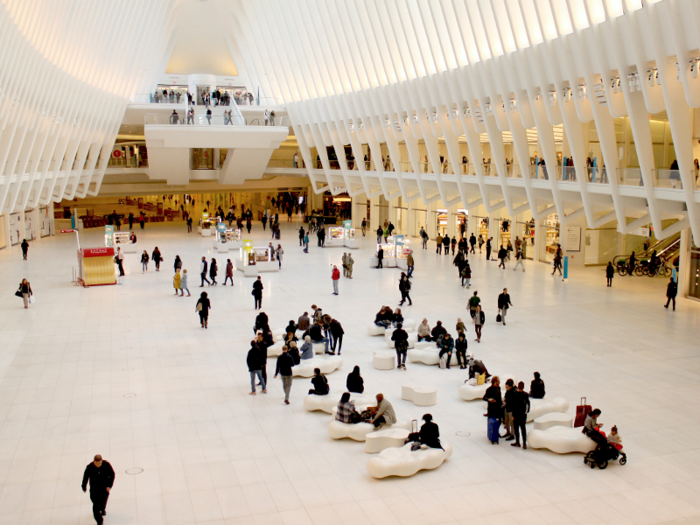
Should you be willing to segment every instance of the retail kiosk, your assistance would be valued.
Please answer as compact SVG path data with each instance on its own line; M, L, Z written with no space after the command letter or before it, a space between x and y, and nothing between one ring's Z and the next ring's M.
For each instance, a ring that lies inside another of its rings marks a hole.
M100 248L87 248L78 250L79 271L78 282L85 287L116 284L115 268L114 259L116 250L112 247L102 247Z
M376 252L378 253L380 248L383 249L383 259L382 268L392 268L396 267L396 248L395 244L391 243L381 243L377 245ZM378 268L378 256L375 254L370 257L370 268Z
M198 225L198 232L201 236L205 237L212 236L212 230L215 230L218 222L218 218L214 217L210 217L208 213L203 213Z
M275 272L279 271L279 265L277 261L273 259L270 248L268 247L253 247L253 240L243 240L239 257L235 262L237 270L242 271L246 277L256 277L259 273L268 272Z
M325 244L327 247L340 246L344 246L344 242L345 230L342 226L333 226L328 228L328 232L325 240Z
M344 246L351 249L355 249L359 248L359 242L356 236L356 230L352 226L352 221L348 220L343 221L344 235Z

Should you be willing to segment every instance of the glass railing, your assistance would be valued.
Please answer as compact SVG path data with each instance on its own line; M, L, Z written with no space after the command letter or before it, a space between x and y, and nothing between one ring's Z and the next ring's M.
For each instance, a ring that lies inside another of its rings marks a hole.
M587 172L588 182L592 183L601 184L609 184L608 170L604 167L587 167Z
M653 181L654 187L660 188L683 189L680 171L678 170L655 169L653 172Z
M484 176L488 176L497 177L498 175L496 166L491 164L485 163L483 164L482 165L482 172Z
M549 180L549 171L546 165L530 165L528 172L531 180Z
M244 125L253 126L266 126L264 120L260 119L254 119L249 123L244 117L236 115L213 115L209 116L205 115L198 115L190 116L177 114L166 115L150 114L145 116L144 124L149 125L188 125L203 126L214 125L218 126L227 125L235 125L240 126ZM286 116L280 117L270 118L267 125L289 127L289 118Z
M522 178L522 173L519 165L510 164L506 164L505 169L506 177L511 178Z
M637 187L644 186L641 170L638 168L618 168L618 181L620 185L629 186L635 186Z
M305 169L305 166L304 162L300 160L296 166L293 159L270 159L267 166L269 168L280 168Z
M694 181L694 189L696 190L700 190L700 170L693 170L695 171L691 171L691 175Z
M400 167L402 172L408 173L412 173L413 171L413 164L409 161L405 162L400 162Z

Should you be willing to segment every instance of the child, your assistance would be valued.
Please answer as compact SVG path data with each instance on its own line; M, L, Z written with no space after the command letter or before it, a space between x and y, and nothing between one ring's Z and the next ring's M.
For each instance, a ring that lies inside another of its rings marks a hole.
M465 333L465 331L466 329L464 324L460 318L457 319L456 329L459 338L459 334Z
M623 448L621 436L619 434L616 426L613 426L610 434L607 438L608 443L612 444L619 452Z

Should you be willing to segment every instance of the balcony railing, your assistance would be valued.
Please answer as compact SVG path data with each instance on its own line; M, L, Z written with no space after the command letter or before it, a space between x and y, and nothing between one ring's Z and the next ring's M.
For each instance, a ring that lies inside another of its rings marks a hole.
M652 183L655 188L676 189L683 189L680 170L655 169L652 172ZM637 168L622 168L618 170L618 180L620 185L637 187L644 186L644 182L641 169ZM697 176L698 172L691 172L691 175L694 179L695 188L698 189L698 181Z
M205 115L195 115L190 117L177 114L166 115L150 114L145 116L145 125L175 125L198 126L226 126L230 125L239 126L280 126L289 127L289 118L285 116L270 118L267 125L262 119L254 119L249 123L244 117L236 115L213 115L209 116Z
M148 159L139 157L133 157L129 159L123 156L118 158L112 157L109 158L107 166L114 168L139 168L148 167Z
M246 106L259 106L272 107L280 105L280 101L273 97L250 97L248 93L242 93L238 96L234 93L228 92L228 97L223 97L219 100L210 97L210 106L229 106L233 105ZM167 96L160 91L148 93L140 93L132 95L131 100L131 104L188 104L187 90L183 89L173 92L172 97L169 90ZM204 106L200 96L198 100L193 100L191 105Z

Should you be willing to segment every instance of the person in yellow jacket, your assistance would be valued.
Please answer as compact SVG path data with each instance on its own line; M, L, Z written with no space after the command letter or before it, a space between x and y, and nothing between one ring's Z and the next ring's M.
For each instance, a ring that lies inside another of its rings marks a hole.
M175 295L177 296L179 290L180 294L180 295L184 295L184 293L181 288L181 281L182 277L180 271L180 270L181 269L177 268L173 279L173 283L175 291Z

